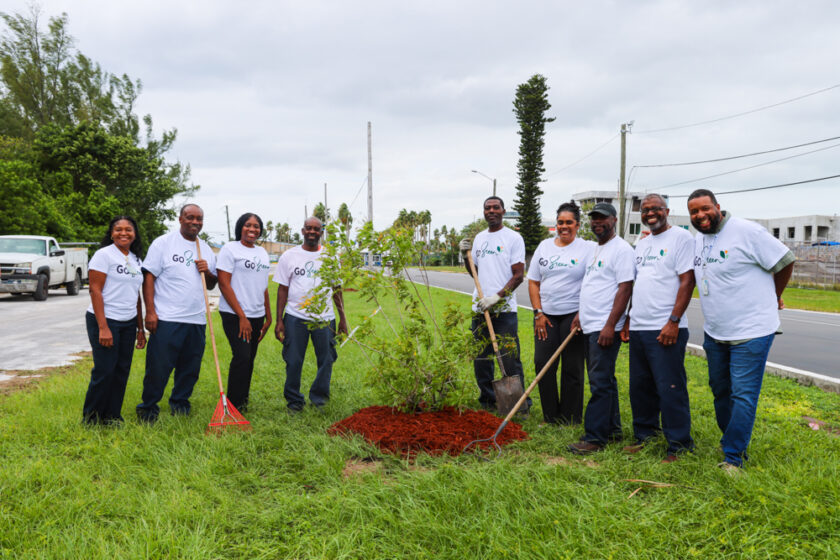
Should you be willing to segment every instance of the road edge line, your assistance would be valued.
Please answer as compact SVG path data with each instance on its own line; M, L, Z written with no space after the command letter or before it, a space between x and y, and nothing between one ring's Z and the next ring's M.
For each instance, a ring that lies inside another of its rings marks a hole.
M787 366L767 361L765 368L766 372L779 377L794 379L800 384L806 386L814 386L829 392L840 393L840 380L821 374ZM706 358L705 350L699 345L688 343L687 348L688 353L701 358Z

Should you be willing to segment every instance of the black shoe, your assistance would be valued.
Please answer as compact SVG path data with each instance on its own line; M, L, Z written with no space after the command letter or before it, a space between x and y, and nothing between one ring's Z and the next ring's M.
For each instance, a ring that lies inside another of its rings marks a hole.
M568 445L568 450L572 453L576 455L588 455L593 453L598 452L603 450L604 446L594 443L586 441L579 441L579 442Z

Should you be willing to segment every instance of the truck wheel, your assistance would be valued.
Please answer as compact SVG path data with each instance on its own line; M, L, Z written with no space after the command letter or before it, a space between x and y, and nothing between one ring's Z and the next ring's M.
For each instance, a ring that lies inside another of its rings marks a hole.
M47 276L43 274L39 274L38 277L36 290L33 295L33 299L36 301L42 301L46 300L48 296L49 286L48 280Z
M74 277L73 281L67 284L66 285L67 294L72 296L74 295L78 295L82 284L80 271L77 270Z

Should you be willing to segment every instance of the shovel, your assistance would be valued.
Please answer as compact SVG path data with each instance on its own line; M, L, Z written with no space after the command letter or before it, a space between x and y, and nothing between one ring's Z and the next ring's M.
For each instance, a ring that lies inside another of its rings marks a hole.
M501 356L496 338L495 332L492 325L489 311L485 309L484 314L487 327L491 340L496 359L503 378L507 376L503 365ZM471 251L467 253L468 264L475 284L479 299L483 298L483 292L479 282ZM519 377L513 378L516 382L519 386ZM495 390L495 380L494 383L493 381Z
M502 450L497 441L497 437L503 430L525 401L539 381L549 369L552 364L556 361L562 352L571 340L577 333L579 329L571 330L571 332L553 354L504 419L492 437L488 438L475 440L471 442L464 448L463 452L466 453L471 447L484 442L490 442L499 451L495 458L496 460L501 454Z

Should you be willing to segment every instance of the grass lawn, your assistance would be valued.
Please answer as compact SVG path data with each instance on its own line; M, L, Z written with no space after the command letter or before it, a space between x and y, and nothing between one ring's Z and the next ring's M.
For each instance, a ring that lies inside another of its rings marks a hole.
M466 273L466 268L462 265L457 265L453 266L445 265L438 266L429 266L425 267L430 271L445 272Z
M332 400L324 412L307 407L301 415L288 415L282 398L283 366L279 344L272 338L261 343L248 416L254 431L209 438L203 433L218 398L209 341L189 418L172 418L164 401L161 419L154 427L138 426L132 413L141 392L144 352L136 352L123 413L128 422L120 429L84 428L79 421L91 363L89 358L29 388L0 398L0 558L458 558L803 558L840 558L840 438L804 427L800 416L810 415L840 426L840 397L770 376L766 377L747 470L733 478L714 466L721 460L711 397L703 360L687 357L697 453L663 466L664 443L653 444L634 457L623 456L617 443L590 459L571 457L564 448L580 436L580 428L540 427L539 401L525 427L532 439L505 448L501 459L489 463L473 457L420 457L413 463L383 455L360 439L332 438L324 433L330 424L373 402L363 382L363 361L352 343L343 347L333 373ZM631 438L626 349L622 351L617 367L625 437ZM521 313L521 333L526 376L533 380L532 333L528 313ZM351 294L347 296L351 326L369 307ZM223 364L230 356L217 315L215 324ZM312 382L315 368L311 348L304 371L304 385ZM466 296L436 290L436 301L458 300L467 305ZM676 486L636 490L644 484L626 479L666 482ZM471 381L471 367L466 363L461 374Z
M783 298L786 308L840 313L840 291L817 289L787 287L783 294Z

